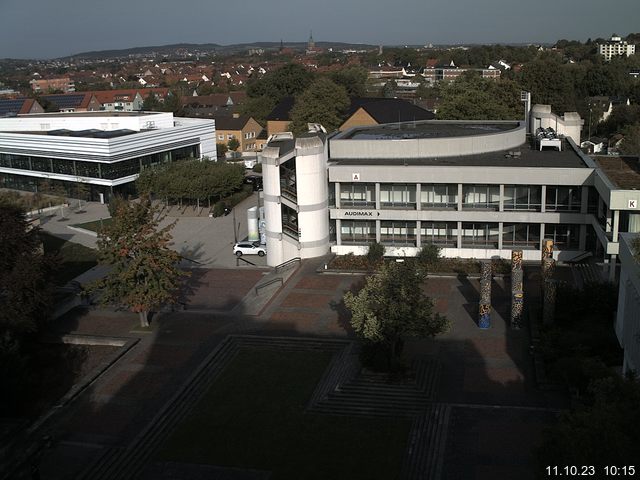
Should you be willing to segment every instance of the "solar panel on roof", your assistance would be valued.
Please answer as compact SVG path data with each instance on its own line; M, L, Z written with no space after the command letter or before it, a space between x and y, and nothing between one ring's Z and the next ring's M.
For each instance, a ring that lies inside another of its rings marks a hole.
M59 95L43 96L43 98L49 101L57 106L62 109L69 108L77 108L82 102L84 98L84 94L77 95Z
M0 116L4 116L18 114L23 105L25 101L24 99L9 99L5 100L0 100Z

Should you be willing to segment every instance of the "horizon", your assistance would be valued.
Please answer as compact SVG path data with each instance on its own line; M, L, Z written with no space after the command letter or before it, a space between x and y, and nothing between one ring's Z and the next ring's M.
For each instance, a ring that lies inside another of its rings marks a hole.
M433 45L550 44L564 38L583 42L590 38L607 38L615 32L623 36L636 30L640 9L637 0L618 0L615 9L603 16L601 2L594 0L566 0L562 3L541 0L534 6L505 4L503 0L486 0L481 6L470 0L435 0L428 6L418 0L403 0L391 8L376 2L354 0L346 4L337 0L327 0L320 9L312 0L297 1L275 0L267 6L255 0L241 0L239 11L236 5L213 5L203 0L182 0L179 9L166 0L127 2L120 0L98 5L80 4L74 0L61 0L57 2L4 0L0 10L0 58L34 60L43 60L68 57L82 53L179 44L207 44L231 45L270 42L305 43L311 31L316 42L395 46ZM261 14L239 16L238 11Z

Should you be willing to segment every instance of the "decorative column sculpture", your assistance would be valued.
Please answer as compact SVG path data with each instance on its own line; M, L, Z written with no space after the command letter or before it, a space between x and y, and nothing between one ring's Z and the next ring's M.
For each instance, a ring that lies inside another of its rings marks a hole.
M523 254L522 250L512 250L512 257L511 280L511 300L512 298L510 325L515 329L520 329L522 325L524 295L523 282L524 277L522 267L522 262Z
M479 327L482 329L488 329L491 325L490 315L491 311L491 288L492 266L490 261L481 262L480 296L479 315Z

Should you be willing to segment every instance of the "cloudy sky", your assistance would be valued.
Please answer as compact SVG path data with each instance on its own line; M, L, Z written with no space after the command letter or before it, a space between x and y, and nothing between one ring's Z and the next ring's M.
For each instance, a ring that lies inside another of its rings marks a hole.
M0 58L52 58L86 51L181 43L209 43L228 44L261 41L306 41L312 29L315 41L338 41L387 45L439 43L522 43L551 42L563 38L585 41L589 37L607 37L615 32L623 35L640 30L640 0L539 0L528 2L513 0L258 0L97 0L0 0Z

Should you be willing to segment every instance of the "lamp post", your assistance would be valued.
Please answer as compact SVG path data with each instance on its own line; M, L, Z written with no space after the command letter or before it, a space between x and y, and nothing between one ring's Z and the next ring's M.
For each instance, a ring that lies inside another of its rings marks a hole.
M238 241L238 236L236 226L236 220L235 211L235 207L232 207L232 218L233 224L234 238L234 242L237 243Z

